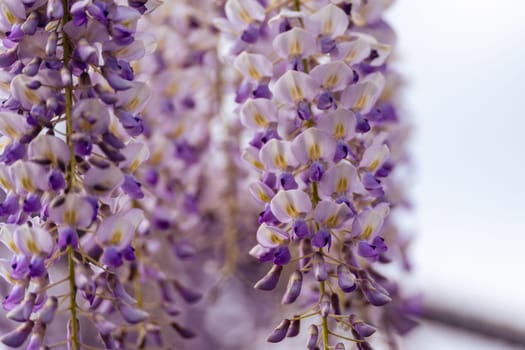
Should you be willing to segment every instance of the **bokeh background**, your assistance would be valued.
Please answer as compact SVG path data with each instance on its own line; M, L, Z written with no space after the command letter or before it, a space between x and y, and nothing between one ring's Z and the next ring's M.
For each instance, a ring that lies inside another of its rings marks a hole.
M525 0L400 0L389 10L388 19L399 35L399 69L407 78L405 105L413 120L414 130L411 151L414 157L414 187L411 195L414 201L414 219L407 224L416 232L412 253L415 270L410 285L421 289L426 295L427 303L520 330L525 334L525 203L525 184L522 179L525 172L525 46ZM489 338L476 336L427 322L409 337L403 349L448 350L473 349L512 349L516 348Z

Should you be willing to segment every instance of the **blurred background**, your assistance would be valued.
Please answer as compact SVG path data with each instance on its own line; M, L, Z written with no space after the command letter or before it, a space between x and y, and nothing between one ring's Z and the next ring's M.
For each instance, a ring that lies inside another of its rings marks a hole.
M388 19L398 34L399 71L407 78L405 105L415 124L411 151L414 157L415 170L413 195L415 214L409 225L416 234L411 251L415 269L410 285L423 290L428 305L440 311L457 313L473 318L464 323L490 322L505 329L511 327L525 336L525 278L523 259L525 243L525 185L521 179L525 170L525 114L525 46L525 0L416 0L400 0L389 10ZM478 336L427 322L407 339L405 349L458 349L518 349L493 338Z

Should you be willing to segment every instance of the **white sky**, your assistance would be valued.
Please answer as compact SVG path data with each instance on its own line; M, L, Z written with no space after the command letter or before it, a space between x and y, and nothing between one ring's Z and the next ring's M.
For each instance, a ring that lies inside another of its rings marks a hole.
M430 300L446 300L451 305L521 325L525 325L525 275L522 271L525 242L525 216L524 212L525 183L521 180L525 171L525 118L525 93L523 87L525 80L525 20L525 0L414 0L399 0L390 12L389 19L399 34L400 68L410 82L406 92L406 105L416 125L412 149L417 172L413 196L415 200L417 241L412 250L416 267L416 284L422 285ZM447 349L475 348L459 346L453 348L447 345Z

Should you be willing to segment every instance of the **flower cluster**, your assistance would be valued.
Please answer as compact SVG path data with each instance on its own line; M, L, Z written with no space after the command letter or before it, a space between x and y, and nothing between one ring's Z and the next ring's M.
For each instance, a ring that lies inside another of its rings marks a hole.
M190 304L198 302L203 295L198 289L203 272L191 273L191 265L204 262L198 256L209 247L209 221L214 219L207 218L209 205L202 199L208 197L209 186L208 179L211 138L209 125L218 114L220 97L216 89L218 82L218 64L216 56L217 32L211 24L211 19L215 13L212 6L207 13L202 11L206 2L194 1L179 1L176 13L171 6L163 6L147 16L138 26L154 38L155 51L133 66L139 80L155 82L151 87L151 98L142 113L145 127L142 139L147 145L151 153L149 158L137 171L140 181L144 187L144 196L135 202L144 210L146 221L143 232L136 239L137 273L133 278L140 305L149 300L147 308L151 315L151 325L139 333L141 345L162 347L166 340L172 341L170 327L183 338L193 338L196 334L191 324L184 324L182 306L178 304L179 298Z
M0 210L3 223L0 230L1 240L13 257L9 260L2 260L3 276L12 286L11 291L2 303L8 318L21 325L1 337L1 342L11 347L19 347L29 338L27 349L39 349L49 344L44 338L47 329L55 325L55 313L66 311L69 315L67 324L57 341L73 350L102 343L110 349L126 342L125 336L118 339L113 336L123 319L128 325L143 322L149 315L136 307L136 302L126 291L121 280L125 275L126 261L135 261L133 240L143 218L142 211L133 207L130 198L139 198L144 194L133 173L149 155L148 146L135 140L145 129L140 113L149 99L149 90L146 84L135 80L131 62L142 57L146 51L148 41L136 32L138 19L153 5L150 1L130 1L128 5L109 0L31 0L27 1L7 0L0 3L0 32L4 49L0 56L1 80L6 89L0 110L1 155L0 178L3 199ZM80 319L90 322L100 336L100 342L93 337L81 340ZM57 278L52 272L53 266L60 267L64 262L67 266L65 279ZM69 282L64 295L53 292L62 288L63 282Z
M396 93L402 81L388 64L396 36L381 17L390 0L181 0L175 5L163 0L0 0L0 273L8 290L2 304L9 325L0 340L7 347L32 349L140 349L185 348L185 339L201 336L187 347L245 348L259 327L278 314L279 307L261 307L276 298L293 310L266 339L275 343L308 330L307 349L371 349L380 337L372 336L377 330L389 344L395 344L394 331L401 334L413 328L417 299L405 298L399 287L381 271L381 264L399 260L407 269L406 242L392 215L406 205L400 174L406 159L404 144L408 130L398 113ZM284 295L271 294L253 304L259 290L272 290L285 278ZM268 265L272 267L252 288L246 280L264 274ZM181 301L191 304L202 301L188 312Z
M242 157L261 176L248 189L264 209L259 216L258 243L250 253L263 262L272 262L272 268L254 287L264 290L274 290L285 265L299 264L291 275L281 303L292 304L302 295L308 311L280 323L268 339L271 343L298 335L301 320L318 316L320 324L311 323L307 348L315 350L320 342L323 349L345 349L344 341L354 341L359 349L371 349L368 339L376 330L370 323L377 325L392 317L406 320L407 329L412 324L402 300L387 306L398 295L397 286L378 273L375 264L388 262L396 256L403 244L397 234L386 234L390 212L400 205L397 195L397 180L391 175L404 156L402 145L406 131L399 121L392 95L398 81L387 65L393 42L391 30L381 17L388 1L296 1L282 3L251 0L228 0L224 6L226 18L215 21L229 43L228 52L233 65L243 78L237 90L236 100L241 123L253 133ZM352 333L352 337L337 334L333 327ZM330 345L330 336L339 338L340 343Z

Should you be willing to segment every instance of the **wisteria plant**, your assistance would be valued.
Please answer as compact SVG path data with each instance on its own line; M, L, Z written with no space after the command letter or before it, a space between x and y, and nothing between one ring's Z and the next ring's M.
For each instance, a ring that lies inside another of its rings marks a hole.
M5 281L0 341L9 348L44 349L167 349L204 348L245 349L254 345L246 340L211 342L212 328L222 329L258 318L250 337L276 343L288 337L303 337L306 349L370 349L384 345L398 348L398 334L404 334L414 327L420 299L405 297L397 283L388 278L382 266L395 260L408 270L407 240L396 224L395 213L408 206L402 176L407 160L405 144L409 128L398 107L401 80L390 64L396 35L382 17L391 1L377 0L194 0L0 0L0 80L1 84L0 129L0 273ZM215 317L218 295L249 299L261 315L241 313L238 319L221 320L222 311ZM270 297L237 286L248 283L258 290L279 290ZM197 306L181 306L180 301Z

